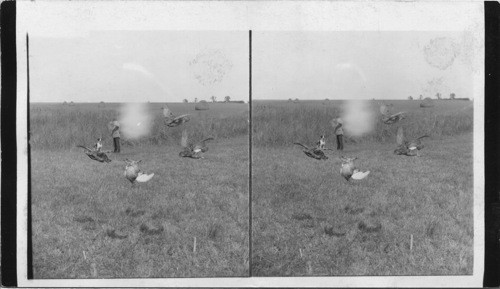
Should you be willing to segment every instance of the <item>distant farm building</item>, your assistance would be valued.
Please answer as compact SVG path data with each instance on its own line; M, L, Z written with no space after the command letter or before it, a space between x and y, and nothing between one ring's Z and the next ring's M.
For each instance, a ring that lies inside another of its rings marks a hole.
M209 110L209 106L208 102L207 102L204 100L201 101L195 104L195 110Z

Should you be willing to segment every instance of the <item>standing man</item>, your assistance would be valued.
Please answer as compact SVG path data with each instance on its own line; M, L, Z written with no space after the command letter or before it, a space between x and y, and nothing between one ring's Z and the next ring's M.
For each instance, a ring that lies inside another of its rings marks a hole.
M114 153L120 153L120 131L119 133L120 126L119 122L118 122L115 117L112 122L112 134L114 145Z
M337 138L337 150L343 151L343 131L342 126L343 122L341 118L338 118L336 121L337 124L334 130L334 132Z

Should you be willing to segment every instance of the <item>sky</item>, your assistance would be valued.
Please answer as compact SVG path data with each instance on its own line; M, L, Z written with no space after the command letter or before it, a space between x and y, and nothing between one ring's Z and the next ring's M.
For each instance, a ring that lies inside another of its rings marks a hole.
M89 31L91 32L71 37L30 37L30 102L101 102L180 102L186 99L192 102L195 98L209 101L211 96L216 96L218 100L223 100L225 96L230 96L232 100L248 100L248 76L249 72L248 43L248 32L186 31Z
M352 31L324 32L257 32L253 33L252 65L253 89L252 99L373 99L406 99L410 96L417 97L421 94L425 97L434 97L439 92L445 99L453 92L458 97L472 97L472 58L470 44L472 35L462 32L421 32L417 31L401 32Z
M210 100L211 95L222 101L227 94L234 100L248 100L249 54L248 31L91 31L71 37L30 37L30 76L31 102L147 102L180 102L185 99L192 101L196 98ZM434 98L438 91L445 99L453 92L458 97L472 97L472 75L471 35L464 32L454 32L328 31L318 32L312 31L252 31L252 99L405 99L409 96L416 98L420 95Z

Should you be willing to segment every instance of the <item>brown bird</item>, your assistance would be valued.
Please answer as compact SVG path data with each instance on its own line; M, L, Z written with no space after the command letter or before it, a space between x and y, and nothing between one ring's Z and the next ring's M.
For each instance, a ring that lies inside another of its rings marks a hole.
M325 160L329 158L324 154L324 153L322 149L316 148L310 148L300 143L296 142L293 144L298 145L299 145L303 147L303 152L309 157L319 160Z
M190 120L189 115L190 114L179 115L181 116L175 116L170 110L167 105L164 105L162 109L165 120L164 119L165 124L169 127L175 127L179 125L189 121Z
M85 149L85 154L91 159L100 162L104 162L108 163L111 162L111 161L105 153L100 151L100 149L98 150L93 150L81 145L76 146Z
M405 139L404 132L402 127L399 127L397 134L397 143L398 147L395 149L394 153L398 155L415 156L420 156L419 151L425 147L423 143L422 145L421 139L426 137L430 137L428 135L424 135L412 140L408 141Z
M183 149L179 154L179 156L184 157L188 157L192 158L197 159L203 158L202 154L208 151L208 147L205 142L213 140L215 138L211 137L206 138L199 142L195 144L192 144L188 143L188 135L186 130L182 131L181 145Z

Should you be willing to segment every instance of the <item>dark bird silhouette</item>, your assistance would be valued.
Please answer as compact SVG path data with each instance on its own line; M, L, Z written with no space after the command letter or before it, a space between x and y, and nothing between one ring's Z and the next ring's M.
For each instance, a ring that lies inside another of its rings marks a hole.
M382 121L386 124L392 124L397 122L405 118L405 112L400 112L395 114L389 115L385 115L382 117Z
M189 121L190 120L189 115L190 114L179 115L181 116L175 116L165 104L162 109L165 120L164 119L165 124L169 127L175 127L179 125Z
M188 157L192 158L197 159L203 158L203 153L207 152L208 151L208 147L206 144L206 142L210 141L215 139L212 137L208 137L197 143L193 144L188 143L188 137L186 129L182 132L181 145L183 149L179 154L179 156L184 157Z
M393 106L392 104L388 105L384 104L381 104L380 108L380 112L383 116L382 117L382 121L386 124L392 124L406 118L405 112L399 112L395 114L391 114L391 109Z
M85 149L85 154L91 159L100 162L104 162L108 163L111 162L111 161L105 153L100 151L90 149L82 145L80 145L76 146Z
M429 137L429 135L424 135L412 140L408 141L406 140L404 134L403 129L401 126L398 130L397 135L397 143L398 147L395 149L394 153L397 155L416 156L420 156L419 151L425 147L421 140L422 138Z
M298 145L299 145L303 147L303 152L309 157L319 160L325 160L329 158L324 154L324 153L322 149L316 148L310 148L300 143L296 142L293 144Z

